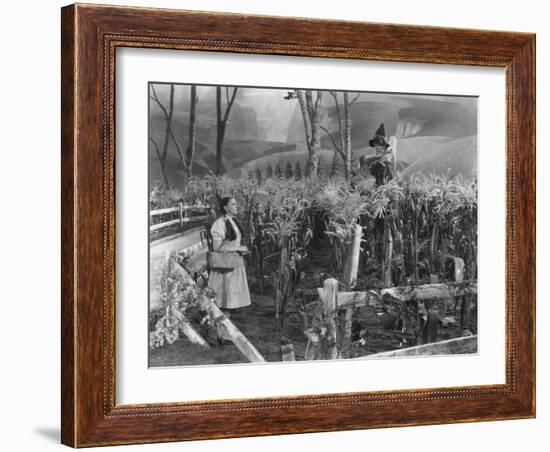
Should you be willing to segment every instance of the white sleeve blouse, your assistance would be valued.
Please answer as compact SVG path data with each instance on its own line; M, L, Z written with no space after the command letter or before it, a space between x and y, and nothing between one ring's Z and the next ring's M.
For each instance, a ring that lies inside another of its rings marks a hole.
M225 240L226 234L225 219L222 217L216 220L213 224L210 231L211 233L212 238L215 242L217 240L221 241Z

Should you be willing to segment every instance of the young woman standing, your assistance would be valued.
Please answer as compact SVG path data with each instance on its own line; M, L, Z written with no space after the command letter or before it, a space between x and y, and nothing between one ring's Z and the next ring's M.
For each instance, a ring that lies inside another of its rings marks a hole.
M225 197L221 199L220 208L222 215L213 224L210 231L213 241L213 251L230 252L234 252L238 253L237 264L233 270L220 272L212 269L209 277L208 286L216 292L216 301L219 307L225 310L233 309L247 306L251 304L250 296L243 257L247 252L246 248L241 246L242 230L235 218L237 214L237 205L235 199L231 197Z

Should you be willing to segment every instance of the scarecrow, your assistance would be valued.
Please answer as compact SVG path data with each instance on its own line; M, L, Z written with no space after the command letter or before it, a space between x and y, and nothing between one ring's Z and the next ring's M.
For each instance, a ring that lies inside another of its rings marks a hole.
M396 226L396 222L399 216L397 202L390 202L390 212L383 217L374 218L375 250L376 259L382 263L381 274L382 284L386 287L392 286L392 262L393 250L395 245L400 246L401 241ZM374 154L368 157L363 157L361 164L362 167L367 167L370 173L375 179L375 183L378 188L396 177L396 143L395 138L391 138L391 144L386 140L384 124L382 122L375 133L375 135L369 142L370 147L374 148Z
M375 136L369 140L369 146L374 148L374 154L368 157L363 157L362 166L368 167L370 174L375 178L376 186L382 185L394 178L395 166L395 161L394 150L387 141L385 135L385 128L382 122L375 133Z

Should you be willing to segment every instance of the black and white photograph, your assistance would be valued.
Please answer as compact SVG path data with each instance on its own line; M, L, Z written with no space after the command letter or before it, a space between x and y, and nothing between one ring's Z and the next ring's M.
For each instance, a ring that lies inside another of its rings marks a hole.
M149 366L154 367L462 354L477 353L477 211L478 97L435 94L356 92L294 88L231 86L149 82L148 86L149 268Z
M68 448L116 447L115 451L255 452L372 450L418 452L467 452L488 441L496 452L545 451L550 423L549 357L550 339L545 323L550 316L549 290L550 200L550 140L544 127L550 120L550 30L544 2L462 2L443 9L437 0L380 4L353 1L135 0L32 1L4 3L2 35L4 61L3 172L4 213L2 270L4 294L2 405L4 409L3 449L10 452L57 452Z

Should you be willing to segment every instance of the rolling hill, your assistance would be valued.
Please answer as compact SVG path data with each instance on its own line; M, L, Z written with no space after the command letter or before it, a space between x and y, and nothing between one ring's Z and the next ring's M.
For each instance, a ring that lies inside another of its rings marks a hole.
M355 157L373 153L368 143L381 122L385 123L386 135L395 135L398 139L398 160L408 167L404 172L410 174L415 171L442 173L449 171L465 175L475 174L477 166L477 99L441 96L371 93L363 93L350 108L352 146ZM222 162L223 172L232 177L242 177L257 169L264 172L269 165L274 169L278 163L284 173L287 162L294 166L299 161L303 171L307 155L302 115L297 99L284 100L287 90L263 88L240 88L227 125ZM193 169L194 174L203 175L215 170L216 150L216 112L215 91L214 87L198 87L200 100L197 105L196 146ZM182 148L186 149L189 117L185 86L181 85L175 97L173 129ZM340 142L336 110L333 97L327 93L323 99L324 112L322 122L336 141ZM162 147L165 130L164 118L160 109L152 102L150 113L150 136ZM176 187L181 179L182 167L176 146L171 141L168 148L167 171L172 185ZM325 165L331 164L333 157L332 139L323 131L321 135L322 159ZM149 181L158 180L160 170L154 147L149 145ZM166 100L167 90L158 90L159 98ZM356 98L354 92L349 98Z

